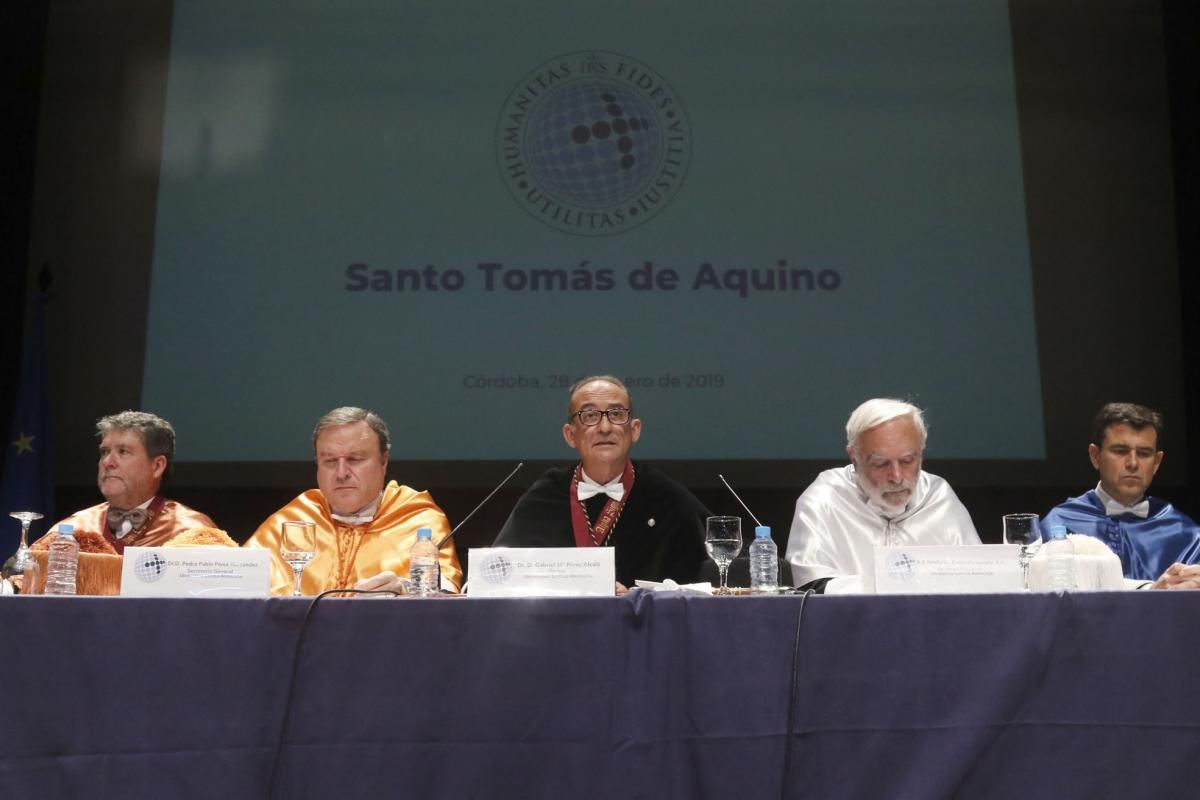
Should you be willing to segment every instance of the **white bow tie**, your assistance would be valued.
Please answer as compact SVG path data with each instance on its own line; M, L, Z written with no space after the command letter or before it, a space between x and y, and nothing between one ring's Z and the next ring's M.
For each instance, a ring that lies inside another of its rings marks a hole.
M1148 500L1144 500L1131 506L1125 506L1114 499L1110 499L1105 502L1105 512L1107 516L1118 516L1128 513L1144 519L1148 517L1149 511L1149 504Z
M620 476L607 483L602 485L595 482L586 476L582 476L577 486L577 496L580 501L584 501L598 494L604 494L614 500L620 502L623 498L625 490Z

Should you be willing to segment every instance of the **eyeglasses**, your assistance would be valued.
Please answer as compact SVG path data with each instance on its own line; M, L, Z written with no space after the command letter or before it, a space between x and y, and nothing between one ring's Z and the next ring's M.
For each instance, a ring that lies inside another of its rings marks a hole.
M591 409L580 410L574 413L571 417L578 417L581 424L585 426L595 426L599 424L602 417L607 417L612 425L626 425L631 419L631 408L616 407L605 410Z

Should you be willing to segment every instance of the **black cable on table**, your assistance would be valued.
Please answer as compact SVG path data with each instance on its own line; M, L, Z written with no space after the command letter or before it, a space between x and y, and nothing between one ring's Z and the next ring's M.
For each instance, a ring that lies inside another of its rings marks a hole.
M793 647L787 716L787 724L780 796L780 800L786 800L791 777L791 755L795 733L795 716L798 688L799 664L801 633L801 623L807 598L814 592L810 589L806 589L800 596L800 604L797 615Z
M303 642L307 632L310 619L320 600L332 594L386 595L401 596L400 593L388 590L363 590L343 588L327 590L313 597L304 615L298 635L288 680L285 707L278 737L273 753L271 777L268 796L275 799L283 746L287 733L291 715L291 711Z

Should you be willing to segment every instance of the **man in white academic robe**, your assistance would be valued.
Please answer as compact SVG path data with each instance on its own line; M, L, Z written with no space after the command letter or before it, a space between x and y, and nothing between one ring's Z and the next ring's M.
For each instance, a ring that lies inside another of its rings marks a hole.
M879 398L866 401L852 413L846 425L849 466L823 471L798 499L786 551L796 585L827 593L863 592L865 576L873 569L873 548L877 545L952 545L981 543L969 514L946 481L921 469L927 431L921 410L903 401Z

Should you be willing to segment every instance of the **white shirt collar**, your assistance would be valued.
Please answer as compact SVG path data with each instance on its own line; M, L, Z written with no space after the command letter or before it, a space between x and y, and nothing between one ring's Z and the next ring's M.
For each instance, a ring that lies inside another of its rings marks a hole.
M374 518L380 506L382 498L382 492L373 501L357 511L350 514L343 514L333 511L331 506L331 517L335 520L351 526L361 526L370 523Z

